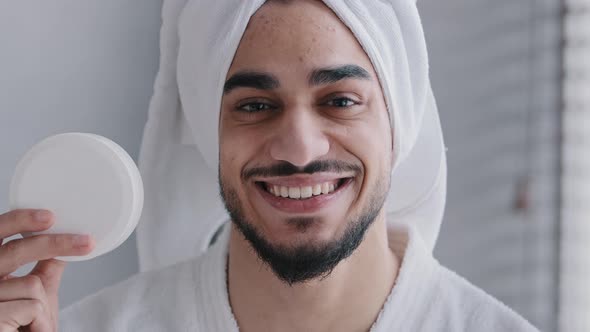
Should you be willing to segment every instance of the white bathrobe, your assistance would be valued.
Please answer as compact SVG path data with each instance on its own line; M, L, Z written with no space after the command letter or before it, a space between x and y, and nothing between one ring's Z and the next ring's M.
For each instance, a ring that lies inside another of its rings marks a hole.
M196 259L161 269L142 273L124 282L106 289L72 306L61 313L60 331L66 332L145 331L165 331L238 332L239 328L230 308L226 279L226 265L228 249L229 227L225 226L224 231L215 243L202 255ZM519 331L537 331L534 327L507 307L453 272L440 265L433 257L414 227L402 224L389 226L390 248L398 257L403 259L396 282L377 320L371 328L371 332L409 331L496 332Z

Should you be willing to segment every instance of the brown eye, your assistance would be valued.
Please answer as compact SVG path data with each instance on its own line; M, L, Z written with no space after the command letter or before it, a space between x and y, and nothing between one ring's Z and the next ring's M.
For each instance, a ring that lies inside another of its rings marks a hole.
M358 104L357 102L349 98L343 97L339 97L341 98L335 98L325 103L329 106L340 108L345 108L353 106Z
M248 103L238 106L236 110L239 111L249 113L255 113L274 109L275 107L269 104L257 102L250 102L252 103Z

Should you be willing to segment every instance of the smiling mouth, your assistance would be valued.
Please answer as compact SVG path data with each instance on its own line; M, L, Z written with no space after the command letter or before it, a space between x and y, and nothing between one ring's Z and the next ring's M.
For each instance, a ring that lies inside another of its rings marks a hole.
M307 186L296 187L276 185L265 182L256 182L256 185L260 187L263 190L278 198L283 198L295 200L307 200L319 196L332 194L344 185L352 181L352 177L347 178L337 179L334 180Z

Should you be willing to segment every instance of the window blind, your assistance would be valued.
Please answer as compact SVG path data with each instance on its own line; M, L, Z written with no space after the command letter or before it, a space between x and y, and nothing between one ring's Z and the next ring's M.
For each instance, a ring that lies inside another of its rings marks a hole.
M564 104L563 125L563 171L562 192L563 196L562 213L561 252L561 293L559 320L561 331L590 331L590 258L590 0L566 0L564 58L564 91L563 100Z

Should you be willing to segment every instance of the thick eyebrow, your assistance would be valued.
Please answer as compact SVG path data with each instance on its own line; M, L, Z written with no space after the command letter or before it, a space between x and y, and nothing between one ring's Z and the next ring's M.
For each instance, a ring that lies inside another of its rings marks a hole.
M350 64L341 66L315 69L311 74L309 80L309 85L321 85L334 83L344 79L354 78L355 79L372 80L371 76L368 71L361 67L357 65Z
M279 80L274 76L270 74L261 72L247 71L241 71L243 72L238 72L232 75L225 83L223 91L225 95L226 94L237 88L243 87L247 87L252 88L263 90L270 90L278 88L280 85Z

